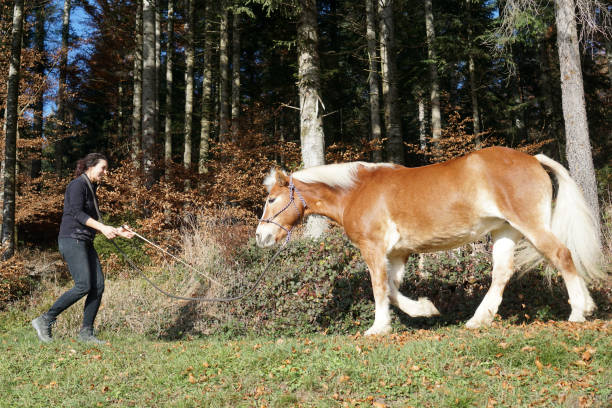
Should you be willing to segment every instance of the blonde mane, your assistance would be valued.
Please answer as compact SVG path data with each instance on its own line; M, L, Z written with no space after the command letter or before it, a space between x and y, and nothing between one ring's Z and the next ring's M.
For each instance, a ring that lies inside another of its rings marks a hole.
M394 166L391 164L371 163L363 162L351 162L349 163L342 163L325 165L312 167L298 171L292 174L294 178L304 183L322 183L334 188L351 189L355 184L357 180L357 172L361 166L370 169L374 169L378 167Z

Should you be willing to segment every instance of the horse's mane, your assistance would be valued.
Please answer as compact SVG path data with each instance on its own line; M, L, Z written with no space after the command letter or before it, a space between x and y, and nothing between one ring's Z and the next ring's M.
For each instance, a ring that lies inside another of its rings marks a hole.
M393 166L392 164L384 163L351 162L349 163L342 163L325 165L312 167L298 171L292 174L294 178L304 183L322 183L334 188L350 189L355 185L357 173L361 166L370 169L381 167Z

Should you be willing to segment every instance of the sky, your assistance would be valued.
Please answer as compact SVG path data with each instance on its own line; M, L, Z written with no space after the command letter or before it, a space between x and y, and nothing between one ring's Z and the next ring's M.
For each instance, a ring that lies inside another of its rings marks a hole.
M61 45L61 33L62 15L64 0L51 0L53 15L48 21L47 34L45 45L49 53L55 54ZM71 19L70 21L71 27L70 34L78 38L86 38L88 29L88 17L81 7L73 6L71 12ZM47 74L51 81L54 95L57 89L59 73L57 67L49 72ZM46 100L43 111L44 117L56 110L56 103L52 100ZM74 59L76 54L84 49L78 48L69 50L68 61L69 65Z

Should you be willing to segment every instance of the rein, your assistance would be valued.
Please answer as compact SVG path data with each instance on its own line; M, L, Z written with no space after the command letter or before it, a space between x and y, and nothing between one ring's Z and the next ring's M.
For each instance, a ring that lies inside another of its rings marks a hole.
M136 270L142 277L158 291L168 297L179 300L210 302L232 302L243 298L252 293L260 283L274 261L288 243L290 239L292 227L288 232L287 238L281 247L275 253L269 261L252 286L245 292L237 296L231 297L190 297L175 295L168 292L161 288L145 275L144 271L112 240L109 240L128 263L132 269ZM134 231L130 230L139 238L157 249L169 255L190 268L200 272L188 263L169 253L162 248L152 242ZM276 214L269 221L261 220L265 222L271 222L287 231L288 230L271 220L287 209L293 200L293 192L296 192L304 204L304 208L306 207L304 199L296 189L292 182L290 182L291 198L290 203L282 210ZM94 206L99 219L102 219L94 190L90 180L84 173L83 177L93 196ZM213 279L205 275L207 278L221 286L223 286Z

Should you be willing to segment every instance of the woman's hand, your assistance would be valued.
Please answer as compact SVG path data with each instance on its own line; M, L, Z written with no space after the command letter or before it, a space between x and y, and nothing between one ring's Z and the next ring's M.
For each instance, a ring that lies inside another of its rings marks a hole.
M115 229L118 236L129 239L134 238L132 237L136 234L126 225L124 225Z
M117 229L114 227L106 225L102 225L99 230L105 237L109 239L114 239L117 235L118 237Z

